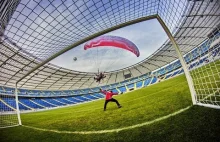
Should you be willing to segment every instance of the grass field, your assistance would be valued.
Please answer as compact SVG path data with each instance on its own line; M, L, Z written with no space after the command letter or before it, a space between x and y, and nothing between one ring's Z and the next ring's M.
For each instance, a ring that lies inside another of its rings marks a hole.
M104 100L100 100L76 106L47 111L25 114L21 114L23 126L4 129L0 129L1 142L20 141L24 142L45 141L52 142L95 141L133 141L210 141L220 141L220 124L220 110L212 109L199 106L192 106L190 93L187 84L184 74L175 78L170 79L154 85L115 97L120 102L123 107L118 109L115 103L109 103L107 107L107 111L103 111ZM183 109L185 109L183 112L178 112ZM146 123L150 121L150 125Z

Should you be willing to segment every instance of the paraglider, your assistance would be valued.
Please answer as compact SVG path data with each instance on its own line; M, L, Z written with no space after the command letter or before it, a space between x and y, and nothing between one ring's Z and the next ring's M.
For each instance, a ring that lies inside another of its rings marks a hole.
M101 72L95 75L97 76L93 78L97 81L95 82L98 82L100 83L101 79L102 80L107 76L103 75L105 74Z
M139 50L135 44L127 39L120 37L116 36L104 35L105 36L101 36L96 38L92 40L91 40L84 45L84 50L86 50L90 48L99 47L104 47L109 46L117 48L119 48L130 51L131 52L137 56L138 58L140 55L140 54Z
M84 50L90 49L93 48L97 48L97 53L93 55L99 55L98 52L99 47L103 47L118 48L132 52L132 53L138 57L140 56L140 54L139 50L135 44L127 39L126 39L122 37L106 35L105 35L98 37L87 42L84 46ZM98 72L94 77L94 80L99 83L100 83L101 80L105 80L103 79L107 76L103 73L105 72L100 72L100 74L98 70ZM96 65L98 66L102 63L99 63L98 61L94 62L98 64ZM96 58L97 60L99 59L97 58ZM98 68L99 71L99 67L96 68ZM108 64L111 65L113 64Z

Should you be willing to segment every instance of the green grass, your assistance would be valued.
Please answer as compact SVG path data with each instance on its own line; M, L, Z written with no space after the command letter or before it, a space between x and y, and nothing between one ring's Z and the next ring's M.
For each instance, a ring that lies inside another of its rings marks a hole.
M103 111L104 100L100 100L75 106L40 112L25 114L21 114L21 117L23 125L46 129L48 130L69 131L93 131L117 129L142 123L153 120L165 116L192 105L191 101L191 97L184 74L175 78L170 79L157 84L115 97L120 102L123 107L118 109L115 103L109 103L107 107L107 111ZM41 131L21 126L12 128L0 129L1 142L20 141L24 142L25 141L57 142L90 141L133 141L131 142L138 141L220 141L220 127L219 123L220 117L220 110L195 106L179 114L157 122L137 128L116 132L100 134L65 134Z
M173 79L169 81L163 82L159 85L155 85L130 93L115 97L121 103L123 107L122 109L118 109L114 103L109 103L107 107L107 111L103 113L103 100L98 101L73 107L63 108L65 109L54 110L46 112L41 112L35 113L25 114L21 116L24 125L28 125L43 128L61 130L76 131L112 129L128 126L141 123L147 121L153 120L159 117L169 114L187 106L191 105L191 101L187 85L183 76L181 78ZM184 96L184 94L188 94L189 97ZM176 85L174 87L170 85ZM184 99L185 101L181 101Z

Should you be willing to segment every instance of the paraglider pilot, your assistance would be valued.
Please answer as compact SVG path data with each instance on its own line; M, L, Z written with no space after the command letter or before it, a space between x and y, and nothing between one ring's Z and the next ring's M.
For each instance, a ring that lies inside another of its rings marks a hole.
M105 74L101 72L95 75L97 76L93 78L97 81L95 82L99 82L107 76L103 75Z

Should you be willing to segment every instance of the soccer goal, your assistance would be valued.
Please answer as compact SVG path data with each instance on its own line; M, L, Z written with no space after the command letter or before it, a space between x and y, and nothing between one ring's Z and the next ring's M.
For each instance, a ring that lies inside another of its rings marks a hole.
M200 45L197 52L197 60L195 64L194 62L195 66L197 64L190 72L191 75L193 80L194 86L196 93L196 103L199 105L216 108L220 108L220 29L216 29L217 32L215 32L211 34L209 39Z
M157 17L157 19L160 23L164 30L167 34L175 49L177 54L180 61L186 77L190 91L193 104L194 105L198 105L215 108L220 109L220 37L220 30L218 26L210 35L209 35L207 40L205 41L199 46L195 48L196 50L195 55L191 55L191 61L194 61L193 66L190 65L191 63L186 64L186 62L182 55L176 42L169 30L163 21L160 17ZM196 60L195 62L195 58L197 58Z
M11 127L19 125L19 123L17 115L17 110L19 110L15 107L17 106L12 106L15 102L15 96L9 96L8 94L6 95L1 94L0 97L0 110L1 108L0 115L0 128L4 128ZM9 105L10 104L12 105Z
M5 128L19 125L20 123L21 125L20 116L18 105L18 96L15 89L10 88L6 87L0 86L0 128ZM6 41L5 43L3 39L2 42L0 44L0 48L3 50L7 48L8 44ZM3 63L4 67L8 67L9 66L5 63ZM3 71L5 70L0 70Z
M190 61L186 63L183 54L188 54L180 50L176 41L166 24L170 24L171 27L181 28L175 26L175 21L183 20L190 25L181 29L198 29L203 28L212 29L219 23L211 24L211 19L209 24L205 25L202 27L196 25L198 21L203 21L198 18L198 15L201 19L204 15L195 14L194 11L203 11L206 13L205 9L212 9L211 5L207 4L207 7L204 6L204 10L199 10L199 7L203 7L202 3L201 1L201 6L196 6L200 2L194 1L187 1L184 3L177 1L160 1L157 2L145 1L150 5L146 7L143 3L143 9L149 10L149 13L146 11L141 15L139 8L136 8L137 12L132 14L132 10L124 10L124 17L122 11L117 11L116 9L121 9L121 7L115 8L115 9L118 14L102 15L104 13L98 14L96 18L101 18L100 24L97 19L93 20L95 15L79 14L77 17L83 16L82 21L79 20L78 22L71 25L76 32L74 31L73 41L68 40L63 43L58 42L57 46L51 54L49 50L45 50L45 59L41 60L35 65L29 67L25 73L23 69L26 65L22 65L16 70L8 70L14 68L7 63L13 62L10 59L22 50L26 52L23 48L19 48L19 50L14 50L13 46L18 45L16 42L6 42L5 40L9 41L8 37L3 37L5 30L12 15L21 0L7 0L3 1L0 1L0 33L1 67L1 74L6 74L0 80L4 86L10 79L16 84L15 89L11 89L6 87L0 87L0 128L3 128L21 125L19 106L22 108L22 103L18 101L18 93L17 84L24 79L45 65L58 56L82 44L87 41L102 35L121 28L127 26L148 20L157 19L163 28L169 38L173 48L177 52L167 54L176 54L180 61L186 77L192 100L192 105L200 105L220 109L220 51L219 41L220 31L218 28L208 36L207 40L197 47L196 47L201 41L190 46L198 51L192 57ZM49 13L48 6L44 8L37 2L34 10L27 6L29 3L23 4L29 1L22 1L20 9L16 13L18 17L14 18L14 22L18 27L11 25L12 32L7 33L16 41L20 40L20 44L28 43L27 48L33 43L29 51L40 55L41 52L37 53L42 49L34 44L39 44L42 39L51 39L52 41L43 43L42 45L50 45L51 49L53 48L52 42L56 39L62 39L61 34L72 38L72 31L61 24L62 21L67 25L72 21L78 20L74 14L79 12L70 12L69 16L64 16L61 12L57 11L58 15L57 17L45 16ZM54 33L46 32L48 35L57 35L53 39L48 37L42 32L47 28L42 28L43 25L47 25L52 29L56 29ZM29 25L23 27L25 30L16 33L17 29L22 29L21 26L26 20ZM192 17L190 21L185 21L184 18L182 20L177 18L178 12L181 16L180 17ZM96 8L101 2L99 1L92 6L97 10L105 9L104 7ZM186 38L184 37L190 38L197 35L191 34L188 36L182 33L179 37ZM39 25L36 25L35 16L39 18L38 22L41 21ZM205 14L207 16L214 17L210 10L210 14ZM110 23L105 23L105 17L108 18ZM185 10L189 10L190 14L183 13ZM91 13L91 9L87 9L86 13ZM57 22L56 20L62 18L64 20ZM159 17L161 16L165 17L164 21ZM67 8L63 1L61 4ZM113 5L109 2L111 6L115 7L117 5ZM206 37L200 37L205 41ZM18 72L22 72L21 75L17 75ZM22 12L24 8L25 14L21 13ZM54 9L54 4L50 3ZM75 7L79 7L74 2ZM30 14L25 12L30 10ZM94 26L94 30L89 28ZM61 30L61 26L66 28ZM198 19L197 22L192 19ZM81 32L79 26L81 26L82 30ZM98 62L94 64L101 65ZM144 72L140 74L145 74L148 72ZM192 8L188 9L187 5ZM79 8L76 9L81 13ZM101 27L104 22L105 26ZM162 66L155 65L159 68ZM206 32L203 36L207 36ZM41 39L37 39L39 35ZM31 3L31 8L34 8ZM20 17L23 22L20 22ZM84 25L86 30L83 30ZM174 60L177 59L175 55ZM61 45L65 47L59 47ZM188 49L186 52L190 52ZM43 55L38 57L44 57ZM167 65L170 62L166 62ZM71 35L70 37L67 32ZM36 10L37 12L32 12ZM35 42L30 42L35 40Z

